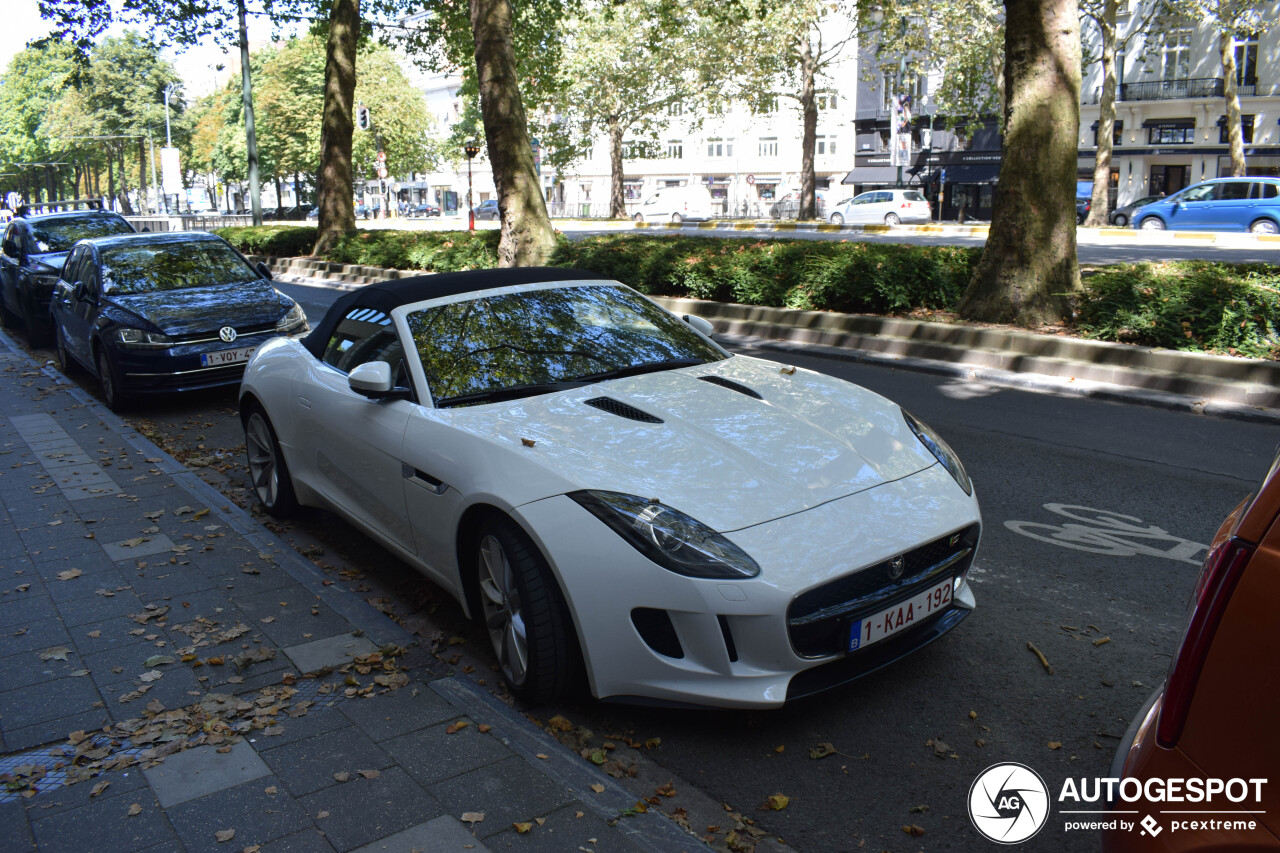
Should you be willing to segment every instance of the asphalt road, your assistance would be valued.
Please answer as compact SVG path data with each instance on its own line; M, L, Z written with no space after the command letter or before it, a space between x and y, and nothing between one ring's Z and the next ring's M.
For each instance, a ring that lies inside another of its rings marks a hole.
M976 485L984 516L984 534L973 577L979 609L938 644L852 685L774 712L675 711L587 702L533 710L541 720L556 714L594 733L594 745L609 737L660 742L643 751L644 778L678 780L679 787L697 788L705 802L726 804L801 851L988 849L971 826L964 807L970 784L995 761L1017 761L1037 769L1055 793L1066 778L1106 776L1119 736L1166 671L1183 623L1183 609L1207 543L1222 519L1263 477L1276 447L1276 432L1270 427L1074 398L1062 398L824 358L745 351L850 379L892 398L940 431L963 458ZM425 637L460 636L467 643L441 648L482 673L491 662L482 631L463 623L455 605L345 524L320 511L278 529L348 587L408 621ZM244 485L234 391L147 402L129 419L243 503L251 502ZM1065 833L1056 814L1026 850L1095 851L1100 844L1094 834ZM316 320L338 291L282 283ZM758 810L775 793L790 798L784 810ZM1035 644L1054 669L1050 675L1026 644ZM837 752L816 760L809 752L826 743ZM701 833L710 822L703 812L692 819ZM912 824L925 830L918 838L903 832Z

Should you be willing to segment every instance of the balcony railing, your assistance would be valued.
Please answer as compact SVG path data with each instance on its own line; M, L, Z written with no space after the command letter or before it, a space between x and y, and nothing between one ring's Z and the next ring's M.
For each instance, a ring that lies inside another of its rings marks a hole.
M1122 84L1117 94L1118 101L1140 101L1203 98L1220 98L1224 96L1224 82L1222 78L1192 78L1182 79L1149 81ZM1257 78L1248 77L1237 87L1240 97L1254 96L1257 94ZM1101 87L1095 87L1090 103L1096 104L1101 101Z

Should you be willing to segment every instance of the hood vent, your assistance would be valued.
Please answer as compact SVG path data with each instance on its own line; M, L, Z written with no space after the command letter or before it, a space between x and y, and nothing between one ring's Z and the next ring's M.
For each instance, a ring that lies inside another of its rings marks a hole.
M620 401L605 397L599 397L583 401L585 404L617 416L635 421L658 424L663 423L661 419Z
M753 389L729 379L716 375L707 375L698 377L702 380L737 392L753 398L759 400L763 399L760 394Z

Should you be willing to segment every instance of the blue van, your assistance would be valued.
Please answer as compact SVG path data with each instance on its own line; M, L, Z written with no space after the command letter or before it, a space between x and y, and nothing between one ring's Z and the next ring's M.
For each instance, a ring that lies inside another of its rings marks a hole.
M1146 230L1190 230L1251 232L1257 234L1280 234L1280 178L1260 177L1218 179L1197 184L1133 211L1131 222L1135 228Z

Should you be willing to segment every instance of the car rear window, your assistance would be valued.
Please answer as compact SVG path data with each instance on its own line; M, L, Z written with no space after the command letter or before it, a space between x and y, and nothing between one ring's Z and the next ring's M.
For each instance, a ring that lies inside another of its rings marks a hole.
M187 242L135 243L105 247L101 250L104 292L124 295L200 287L241 284L261 278L232 248L220 242Z
M121 234L133 233L132 227L122 218L113 214L102 213L35 220L30 223L30 233L35 243L34 252L47 253L69 251L78 240Z
M1259 183L1254 185L1255 189L1253 197L1261 199L1274 199L1280 197L1280 185L1272 183Z
M903 195L904 198L909 201L925 201L924 197L917 191L906 191Z

